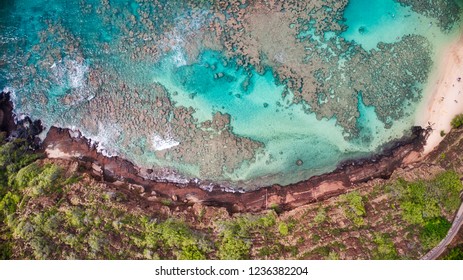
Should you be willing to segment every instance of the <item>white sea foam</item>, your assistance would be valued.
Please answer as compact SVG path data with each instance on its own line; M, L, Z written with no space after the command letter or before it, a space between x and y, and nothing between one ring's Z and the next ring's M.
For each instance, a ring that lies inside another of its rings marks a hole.
M189 64L184 50L187 43L184 39L193 35L203 26L205 25L207 12L201 11L194 14L196 15L187 18L186 15L181 16L176 19L177 25L175 29L166 36L169 38L169 46L173 54L172 57L173 63L177 66L175 67L179 67Z
M81 137L81 134L79 130L69 129L69 134L71 138L76 138L76 139Z
M166 181L175 183L182 184L184 185L189 183L189 180L185 178L182 176L175 174L169 174L162 176L161 179Z
M152 146L154 150L159 151L169 149L173 147L177 146L181 143L172 138L163 138L159 135L155 133L154 133L152 137Z
M99 122L98 125L98 134L94 137L89 137L92 139L92 143L96 145L97 151L105 156L110 157L117 156L118 152L113 148L109 147L116 147L114 140L121 134L121 129L114 125L110 125Z
M74 60L70 60L67 64L67 74L68 78L71 88L77 88L81 87L85 85L85 76L88 71L88 67L84 62L80 63Z
M187 65L187 61L185 56L181 48L177 46L174 46L174 50L173 61L176 66L179 67Z
M175 67L180 67L185 65L188 63L187 62L183 49L185 45L185 41L183 39L183 34L176 30L173 31L173 32L168 35L169 40L170 44L170 47L173 53L172 57L173 63L177 66Z
M81 88L86 85L86 74L90 68L86 65L84 61L80 62L69 58L64 59L53 63L50 67L52 73L56 81L60 84L64 86L66 85L73 89Z
M15 89L11 87L7 86L6 85L3 89L3 92L11 94L10 95L10 99L13 104L14 105L17 99L17 97Z
M96 148L97 152L107 157L112 157L120 155L116 147L115 140L121 132L121 129L114 125L105 125L99 121L98 126L98 131L96 134L88 132L84 130L79 130L74 126L70 126L66 127L71 130L70 133L70 137L76 136L88 138L90 146L94 146Z
M237 186L227 185L226 186L227 182L225 182L221 184L215 184L211 183L205 184L201 184L200 183L199 188L209 192L211 192L215 189L219 189L224 192L235 193L244 193L245 191L241 188Z

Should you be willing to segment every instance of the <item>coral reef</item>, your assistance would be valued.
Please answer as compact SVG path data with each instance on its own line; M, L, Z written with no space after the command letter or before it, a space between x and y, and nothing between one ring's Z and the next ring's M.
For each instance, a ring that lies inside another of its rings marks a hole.
M344 23L343 14L349 1L259 1L143 1L111 1L79 0L57 5L57 10L65 16L59 17L38 8L28 22L18 23L17 39L2 47L8 54L1 57L0 64L12 57L1 72L7 72L7 84L16 90L14 102L18 112L42 119L46 127L57 126L78 130L93 141L98 142L100 150L110 155L120 155L143 167L153 169L155 176L170 173L214 181L252 180L254 175L238 176L233 172L256 162L271 162L276 156L267 150L271 143L237 134L234 128L234 117L218 106L206 113L196 109L210 97L209 85L202 85L200 92L179 87L173 77L186 72L179 83L185 84L190 81L202 83L201 72L190 71L188 67L202 64L200 58L207 50L220 53L223 66L240 69L236 77L218 71L213 74L214 80L239 81L240 89L232 88L234 92L222 91L224 96L233 94L238 99L252 91L253 78L271 72L278 86L282 88L276 111L287 109L292 120L291 106L301 106L307 116L315 115L317 119L333 120L333 129L341 128L346 145L333 147L341 153L334 156L340 161L358 153L375 152L383 142L370 139L390 137L369 134L359 125L360 105L374 107L374 113L387 130L396 122L412 116L415 104L422 98L422 86L427 80L432 64L432 48L428 38L413 33L392 43L380 43L374 50L365 50L357 42L344 40L342 33L349 27ZM449 1L436 2L398 1L428 16L439 17L443 30L449 30L458 19L459 9ZM277 177L289 169L287 162L293 163L292 168L307 169L311 159L292 155L281 162L281 169L265 175ZM321 174L324 169L318 165L312 175ZM309 143L323 142L313 130L314 140ZM270 106L267 100L259 100L265 109ZM211 63L209 69L221 67ZM189 104L181 104L179 96ZM299 131L298 137L308 132Z
M456 22L460 19L461 15L462 7L457 4L457 0L395 0L403 5L411 6L412 9L417 12L437 19L439 24L441 28L447 31L451 29Z

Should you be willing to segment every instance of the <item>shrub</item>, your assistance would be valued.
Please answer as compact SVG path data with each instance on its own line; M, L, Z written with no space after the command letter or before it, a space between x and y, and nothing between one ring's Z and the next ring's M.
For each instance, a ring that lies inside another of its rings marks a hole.
M288 225L287 224L282 222L281 224L280 222L278 229L279 229L279 233L283 236L287 236L289 233Z
M282 211L280 205L273 203L269 206L269 209L273 210L275 213L280 214Z
M399 179L392 190L399 200L402 213L402 218L410 224L418 224L424 226L427 220L435 218L440 216L442 208L451 214L458 208L460 204L459 194L463 187L457 173L453 171L447 171L438 175L432 180L427 181L421 180L413 182L408 182L402 179Z
M7 175L14 175L22 168L28 165L38 159L40 155L30 151L27 144L24 140L17 139L13 141L0 145L0 169L5 176L5 170Z
M316 216L314 217L314 221L316 224L320 224L326 221L326 209L324 207L320 207L317 212Z
M163 246L166 251L172 251L176 255L178 259L205 259L206 255L207 245L202 243L200 239L194 235L193 231L183 222L179 220L169 219L157 225L154 231L159 235L159 238Z
M219 250L218 254L221 260L240 260L249 259L249 255L251 247L250 242L239 238L236 238L232 232L226 232L223 237L218 248Z
M179 259L184 260L205 260L206 258L205 254L194 244L188 244L182 248Z
M9 184L11 185L15 185L18 189L22 189L26 188L29 184L33 180L40 174L41 170L37 163L33 163L29 165L25 167L24 167L17 172L16 176L13 177L14 181Z
M173 201L168 199L162 199L161 202L164 206L171 206L173 203Z
M257 225L260 227L268 228L274 226L276 223L276 214L274 211L270 211L268 214L262 217L260 217L257 221Z
M449 253L442 259L449 260L463 260L463 245L460 245L460 246L453 248L449 251Z
M1 213L5 216L7 216L15 212L18 204L20 200L19 196L10 192L8 192L2 199L0 202L0 213Z
M259 219L254 219L248 216L241 216L231 221L225 222L221 224L222 229L219 234L220 239L218 249L219 249L218 254L220 259L233 260L245 259L249 259L250 251L252 243L250 238L251 230L257 230L263 227L263 222Z
M461 127L463 124L463 114L458 114L460 115L457 115L452 119L451 124L452 128L456 129Z
M62 176L62 170L58 166L53 164L50 164L43 167L42 172L35 177L30 183L32 195L36 196L43 194L49 194L56 191L60 190L60 186L62 182L61 174Z
M431 249L437 245L447 234L452 224L443 217L437 217L427 221L420 233L420 238L423 248L427 250Z
M340 258L338 253L334 251L330 251L330 252L326 258L326 260L339 260L339 258Z
M0 239L0 260L8 260L11 258L12 252L12 247L10 242L5 242L5 241Z
M375 239L374 237L374 242L377 246L375 250L373 252L373 258L379 260L393 260L398 258L398 256L397 251L393 242L386 235L376 234Z
M432 188L432 191L430 191L439 201L444 207L447 211L452 212L457 210L461 202L459 195L462 190L463 190L463 186L460 180L460 176L454 171L450 170L437 175L435 179L430 182L430 188Z
M353 225L360 226L364 225L364 221L363 218L366 214L366 210L364 206L363 198L358 191L353 191L340 197L344 204L343 209L344 207L344 212L347 218L355 224Z

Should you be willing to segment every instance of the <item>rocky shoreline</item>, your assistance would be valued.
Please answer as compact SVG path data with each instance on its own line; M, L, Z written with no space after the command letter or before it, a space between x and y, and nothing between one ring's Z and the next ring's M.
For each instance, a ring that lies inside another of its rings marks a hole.
M61 158L78 161L80 167L100 180L120 186L125 185L137 191L148 201L158 201L162 199L168 199L172 201L172 206L181 207L197 203L211 206L224 207L230 212L256 212L271 208L277 208L281 211L290 210L300 206L329 198L344 193L360 184L377 178L386 179L398 168L407 166L418 159L430 130L417 127L413 128L412 136L397 141L383 148L382 152L369 158L343 162L334 172L314 177L298 183L286 186L274 185L243 193L225 191L218 185L206 190L200 188L199 184L192 182L185 184L148 180L142 176L145 171L139 168L130 162L119 157L106 157L98 152L89 139L83 137L77 138L71 137L72 130L52 127L44 140L38 147L37 136L41 131L40 121L32 121L26 118L15 124L12 107L8 93L2 93L0 98L1 126L2 131L6 131L9 136L14 137L27 138L30 143L34 143L33 148L45 153L52 150L56 153L50 157Z

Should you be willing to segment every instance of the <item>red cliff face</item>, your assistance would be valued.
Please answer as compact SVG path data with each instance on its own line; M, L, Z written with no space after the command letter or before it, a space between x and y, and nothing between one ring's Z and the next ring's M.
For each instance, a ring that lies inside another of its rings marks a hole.
M81 165L90 173L102 180L118 184L127 184L136 186L142 197L150 201L155 201L161 198L167 198L172 200L175 206L189 205L199 202L205 205L224 207L230 212L256 212L275 207L281 210L289 210L305 204L323 200L346 192L357 184L377 178L388 178L396 168L401 167L405 158L413 152L419 151L422 147L422 142L425 134L422 130L416 132L414 138L407 141L402 141L391 147L386 152L371 159L347 162L331 173L313 177L308 180L284 187L276 185L266 187L255 191L243 193L234 193L223 191L220 185L214 186L211 191L205 190L195 183L179 184L149 180L142 177L147 171L139 168L130 162L119 157L108 158L97 152L95 148L89 145L90 141L84 138L71 138L69 130L52 127L42 145L42 149L46 154L53 150L59 150L60 154L78 158Z

